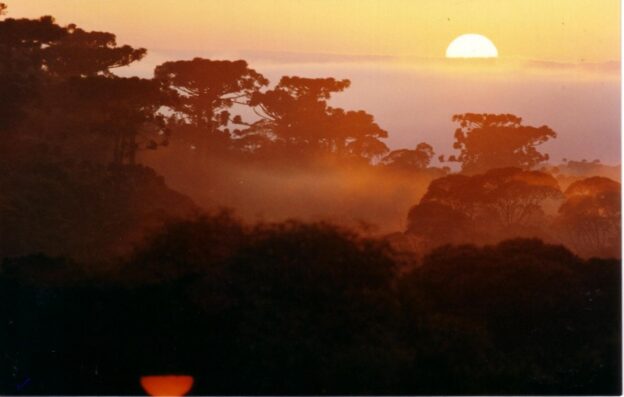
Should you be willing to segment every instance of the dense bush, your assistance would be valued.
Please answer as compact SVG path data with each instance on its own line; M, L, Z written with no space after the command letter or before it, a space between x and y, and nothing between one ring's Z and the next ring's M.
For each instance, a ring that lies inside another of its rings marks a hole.
M494 246L443 246L426 256L421 267L400 276L385 244L326 224L289 223L244 227L228 214L222 213L167 227L107 281L97 281L75 271L74 263L41 255L5 260L1 272L2 366L1 391L10 394L140 394L138 376L153 373L189 373L196 377L195 394L523 394L619 394L620 309L619 264L616 260L581 260L562 246L547 245L538 240L509 240Z

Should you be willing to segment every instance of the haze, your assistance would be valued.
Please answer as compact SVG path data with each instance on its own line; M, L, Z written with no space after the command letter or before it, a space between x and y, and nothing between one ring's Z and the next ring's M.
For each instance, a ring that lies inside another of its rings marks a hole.
M563 157L619 163L620 147L610 143L618 140L620 127L619 2L615 1L431 1L371 1L352 3L333 1L307 2L270 1L151 1L148 8L143 2L54 0L23 0L11 4L10 15L14 17L31 17L53 14L61 24L74 22L85 28L116 32L119 42L147 48L150 53L145 60L119 74L151 77L154 66L168 60L200 56L215 59L244 59L276 83L281 75L329 76L351 79L352 87L332 102L338 106L368 110L390 134L387 143L392 148L413 146L422 141L430 142L438 154L450 154L454 127L450 120L452 114L466 111L520 114L528 123L548 125L558 132L559 138L543 147L555 162ZM459 66L441 58L451 39L467 31L485 34L499 49L500 58L494 64Z
M622 395L620 91L619 5L616 1L560 0L385 1L357 0L0 0L0 277L0 395L226 395Z

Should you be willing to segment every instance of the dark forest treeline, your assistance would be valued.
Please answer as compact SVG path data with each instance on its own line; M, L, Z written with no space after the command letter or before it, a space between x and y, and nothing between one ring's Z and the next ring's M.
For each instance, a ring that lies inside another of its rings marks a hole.
M274 85L244 61L196 59L166 62L156 67L153 78L122 78L113 71L143 59L147 50L116 43L115 34L59 25L50 17L20 19L0 18L0 271L0 391L4 394L140 394L139 375L184 372L196 377L195 394L618 394L620 390L620 260L620 235L620 185L612 169L597 163L570 161L559 167L548 165L539 145L557 136L550 127L525 125L515 114L454 114L456 155L437 156L425 141L412 148L390 150L383 141L389 135L368 112L331 107L330 97L349 88L350 81L286 76ZM319 221L243 222L228 212L210 212L220 205L235 207L236 213L253 213L262 199L318 220L318 211L358 219L360 231ZM373 224L391 217L407 221L402 231L384 236ZM436 164L457 163L458 173ZM312 190L298 189L305 182Z
M126 263L115 277L90 279L69 261L33 255L3 262L1 314L6 320L2 367L2 391L14 394L140 394L138 377L147 373L186 373L196 377L195 394L619 394L620 269L618 260L582 260L563 247L545 244L537 240L512 240L484 248L468 245L442 247L425 256L422 266L400 276L386 244L329 225L293 223L245 227L226 213L170 225ZM18 388L29 378L28 388Z

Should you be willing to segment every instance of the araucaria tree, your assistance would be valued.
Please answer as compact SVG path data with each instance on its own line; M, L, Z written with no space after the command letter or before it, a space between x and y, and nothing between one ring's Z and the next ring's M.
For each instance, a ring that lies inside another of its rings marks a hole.
M10 155L16 157L22 152L33 156L32 148L45 148L44 152L70 158L121 164L134 162L137 150L144 148L153 149L167 142L164 120L158 109L170 102L171 96L152 80L114 76L111 70L128 65L145 57L146 49L117 44L115 35L107 32L88 32L74 25L59 26L50 15L35 20L8 18L0 21L0 105L0 130L10 128L7 138L11 143Z
M241 116L232 116L231 109L236 104L247 105L252 96L268 84L268 80L261 74L248 67L248 63L242 60L233 61L196 58L192 60L186 60L167 62L155 68L155 79L168 88L176 92L179 97L172 109L176 113L177 129L182 134L179 138L198 149L200 155L205 155L208 145L212 142L223 140L229 141L230 133L228 126L230 122L242 123Z
M350 156L370 160L386 153L389 149L381 140L389 135L374 120L373 116L364 111L351 111L329 106L328 101L333 93L341 92L350 86L350 81L327 78L282 77L278 85L271 90L253 95L250 104L261 119L241 132L241 141L248 150L256 150L271 145L307 153L319 151L330 152L344 156Z

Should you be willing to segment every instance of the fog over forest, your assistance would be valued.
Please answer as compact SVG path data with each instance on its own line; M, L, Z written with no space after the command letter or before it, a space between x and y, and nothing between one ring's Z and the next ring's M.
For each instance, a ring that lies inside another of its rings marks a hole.
M425 62L416 70L372 59L318 62L257 60L263 54L235 57L196 54L175 58L150 57L150 50L117 41L116 34L58 22L52 16L21 18L0 2L0 288L0 393L10 395L295 395L379 394L390 395L521 394L618 395L621 391L621 191L619 157L619 75L608 64L567 66L535 63L527 73L506 65L508 77L492 72L493 62L453 64L434 73ZM467 67L460 79L452 70Z

